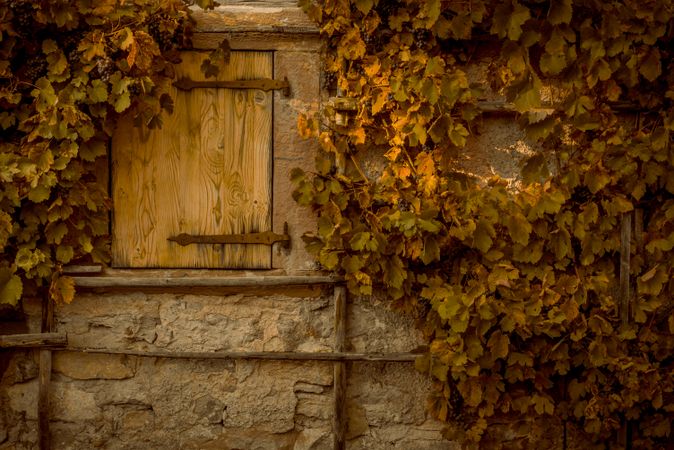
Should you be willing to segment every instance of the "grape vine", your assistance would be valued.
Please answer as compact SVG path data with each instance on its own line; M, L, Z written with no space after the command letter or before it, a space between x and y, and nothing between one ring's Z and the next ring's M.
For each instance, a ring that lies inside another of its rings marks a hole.
M0 249L0 303L15 305L25 296L38 296L59 302L70 302L74 294L73 279L62 275L62 265L83 262L106 262L109 257L108 216L110 204L106 188L108 143L117 119L123 114L133 114L138 124L152 128L161 126L161 114L173 108L167 90L173 79L172 64L179 61L179 50L189 44L192 23L188 7L194 2L146 0L120 1L11 0L0 3ZM211 0L198 0L197 4L205 9L214 6Z
M304 236L308 248L325 268L341 272L353 294L386 293L395 308L416 315L430 350L416 365L435 380L429 407L435 417L448 423L446 435L468 447L499 448L504 442L495 430L500 422L518 423L507 444L515 448L543 448L531 428L543 416L563 420L584 448L617 448L620 429L634 423L633 448L668 448L674 411L674 284L674 153L671 145L674 128L674 3L670 0L633 1L565 0L303 0L303 7L317 22L328 42L325 67L335 78L342 95L353 100L357 109L348 121L334 119L348 113L329 106L315 115L301 116L298 127L304 136L317 138L322 150L313 173L294 170L295 200L316 210L318 231ZM498 177L477 180L461 169L457 159L485 121L478 104L486 85L513 105L520 125L540 149L523 163L521 183L514 188ZM627 325L620 318L618 282L622 220L628 214L636 224L630 244L630 275L634 291ZM474 79L471 67L486 65L487 79ZM378 155L381 171L371 170L372 155Z

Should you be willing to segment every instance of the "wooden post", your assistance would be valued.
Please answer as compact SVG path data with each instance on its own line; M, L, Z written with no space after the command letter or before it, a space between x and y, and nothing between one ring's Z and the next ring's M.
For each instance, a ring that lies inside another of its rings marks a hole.
M631 230L631 214L624 214L621 221L621 240L620 261L619 284L619 307L621 322L624 325L628 325L630 314L630 252Z
M346 377L346 362L336 362L334 365L334 400L333 423L333 446L334 450L345 450L346 418L346 392L347 388ZM334 296L335 318L334 324L335 336L335 352L341 352L345 351L346 333L347 294L345 286L335 286L334 291Z
M40 450L49 450L51 446L49 423L49 390L52 368L52 351L48 349L41 349L39 352L39 383L37 412L38 418L38 432L39 446ZM43 295L42 312L42 333L52 332L54 327L54 316L53 303L47 292Z
M643 210L638 208L634 212L634 231L636 247L637 252L641 251L643 247L644 242L643 235Z
M619 308L621 323L624 327L629 324L631 311L630 304L631 299L630 284L630 262L632 223L632 217L631 213L626 213L622 215L621 226L621 237L620 258L619 281ZM627 419L623 418L622 425L619 431L618 442L625 449L631 449L631 423ZM635 236L639 242L641 239L641 224L637 224L639 216L635 210Z

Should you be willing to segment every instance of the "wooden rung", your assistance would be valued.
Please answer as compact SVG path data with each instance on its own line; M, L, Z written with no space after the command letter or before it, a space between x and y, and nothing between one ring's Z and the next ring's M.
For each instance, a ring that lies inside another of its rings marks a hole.
M65 351L98 354L119 354L142 357L154 357L174 359L244 359L267 360L312 361L324 361L328 362L347 361L376 362L413 362L422 354L413 352L383 353L337 352L249 352L243 351L191 352L148 351L138 350L89 348L85 347L64 347L55 349L53 351Z
M55 332L51 333L18 334L10 335L0 335L0 348L24 348L47 347L62 347L67 345L67 335L64 333L58 333Z
M513 103L502 100L479 100L475 103L477 108L484 113L499 114L516 114L520 113L516 109ZM636 104L621 102L609 103L610 108L613 112L634 113L645 111ZM539 107L530 109L525 112L534 112L550 114L561 110L561 105L544 104Z

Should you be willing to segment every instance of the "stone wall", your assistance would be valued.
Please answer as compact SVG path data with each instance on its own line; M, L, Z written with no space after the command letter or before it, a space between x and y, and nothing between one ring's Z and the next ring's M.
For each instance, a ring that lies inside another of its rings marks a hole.
M171 359L58 351L54 353L50 413L53 449L105 448L110 449L332 449L333 368L330 362ZM70 346L118 350L215 351L231 350L288 351L329 351L333 337L333 302L330 288L309 294L301 289L265 294L182 295L165 293L81 293L72 304L56 309L57 330L67 332ZM441 437L442 425L430 419L424 407L429 385L424 376L415 371L411 363L350 363L348 369L347 410L348 414L347 449L444 449L453 447ZM6 365L0 385L0 449L37 449L37 351L11 351L2 355ZM385 304L372 299L354 299L349 306L347 348L367 352L407 351L421 343L411 321L389 311ZM26 302L29 331L38 331L40 306L37 302Z

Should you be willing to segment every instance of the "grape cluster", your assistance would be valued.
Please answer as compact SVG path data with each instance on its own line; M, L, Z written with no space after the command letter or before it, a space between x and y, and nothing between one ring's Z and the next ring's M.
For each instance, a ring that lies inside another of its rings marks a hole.
M398 1L389 0L391 1L380 2L377 8L378 15L380 16L382 23L387 24L389 17L397 11L398 5Z
M67 50L71 50L76 49L79 43L81 38L81 34L79 35L75 33L71 33L64 35L61 41L63 48Z
M399 211L405 212L410 210L411 204L406 200L401 198L399 199L398 200L397 207Z
M36 80L46 74L47 67L47 63L45 59L41 57L37 56L33 56L26 60L20 72L22 78L26 80Z
M9 6L13 13L15 27L16 31L23 35L30 34L33 27L33 8L30 2L25 0L9 0Z
M114 63L111 58L107 57L101 57L96 59L96 64L92 72L95 77L100 79L105 82L107 82L114 71Z
M176 36L180 36L179 30L175 29L172 25L171 20L168 16L162 14L150 21L148 27L148 31L163 52L175 47L177 43L175 40Z
M330 72L324 71L322 74L322 79L323 89L332 93L337 90L337 74L334 72Z
M578 186L573 189L572 196L573 201L579 204L583 204L589 201L593 196L590 190L585 186Z
M140 82L134 82L128 86L128 90L131 96L132 97L136 97L140 95L143 91Z
M64 52L69 63L72 65L80 61L80 54L77 48L81 38L76 33L71 33L64 36L61 40L61 45Z
M67 61L68 59L69 64L73 65L78 62L80 58L80 54L76 48L71 49L66 55Z
M429 30L422 28L418 28L413 31L414 41L418 48L423 48L427 46L432 36Z

